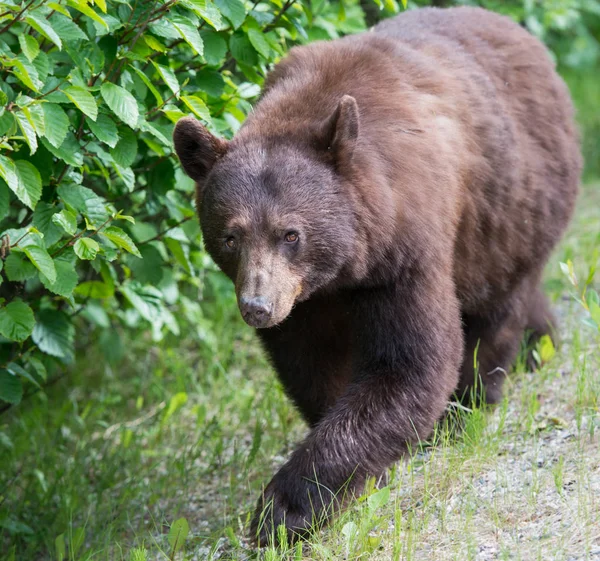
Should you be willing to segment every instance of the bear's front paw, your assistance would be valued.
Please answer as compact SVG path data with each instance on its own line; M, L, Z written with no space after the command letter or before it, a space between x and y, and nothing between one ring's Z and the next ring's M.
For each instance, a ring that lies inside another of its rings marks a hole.
M282 540L281 531L278 527L284 525L288 543L294 543L297 539L306 537L312 528L320 527L327 519L334 502L333 497L330 490L306 477L301 476L283 468L272 480L266 488L257 506L251 526L251 537L260 547L270 544L280 544Z

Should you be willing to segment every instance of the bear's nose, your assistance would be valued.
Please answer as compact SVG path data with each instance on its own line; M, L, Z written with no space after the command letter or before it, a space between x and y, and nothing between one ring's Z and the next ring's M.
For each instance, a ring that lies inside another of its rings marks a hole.
M249 324L254 327L262 327L266 325L272 316L272 304L263 297L261 296L249 298L242 296L240 299L240 307L243 318Z

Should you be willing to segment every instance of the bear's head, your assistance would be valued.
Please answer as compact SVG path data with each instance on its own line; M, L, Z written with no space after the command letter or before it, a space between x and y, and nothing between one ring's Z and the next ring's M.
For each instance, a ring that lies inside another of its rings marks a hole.
M206 249L217 264L234 281L240 312L250 326L265 328L279 324L289 315L295 303L306 299L317 291L325 289L338 279L352 259L356 234L356 217L345 175L350 167L358 136L358 110L355 99L345 95L327 120L290 135L270 135L268 124L255 126L251 131L245 131L229 142L216 137L191 116L177 122L174 133L175 148L184 170L197 184L197 206Z

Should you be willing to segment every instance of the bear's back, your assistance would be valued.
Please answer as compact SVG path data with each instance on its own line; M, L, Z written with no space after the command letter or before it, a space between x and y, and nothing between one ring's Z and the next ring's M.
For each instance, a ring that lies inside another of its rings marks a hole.
M467 194L455 247L456 279L459 295L466 311L480 310L486 301L500 299L543 263L563 232L573 211L582 166L573 107L567 87L555 71L554 64L542 43L510 19L480 8L461 7L449 9L430 8L410 11L376 26L372 32L408 45L438 61L440 65L452 64L467 82L470 109L475 116L472 126L481 149L482 161L474 166L466 183Z

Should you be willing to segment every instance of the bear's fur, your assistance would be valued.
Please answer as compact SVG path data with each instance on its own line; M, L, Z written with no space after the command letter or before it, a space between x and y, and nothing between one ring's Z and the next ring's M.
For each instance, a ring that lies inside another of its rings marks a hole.
M231 143L216 138L196 121L185 117L176 127L173 141L185 171L197 181L198 208L206 249L235 284L242 315L255 328L287 392L312 428L309 434L267 486L256 513L252 531L263 544L277 524L284 523L293 538L326 519L372 474L377 475L400 458L410 444L429 436L453 394L466 395L474 384L473 353L478 346L479 382L489 403L499 401L504 375L515 358L526 329L538 337L550 331L553 319L539 284L542 269L570 219L578 187L581 163L570 98L543 45L511 20L478 8L412 10L356 36L294 48L269 74L261 100Z

